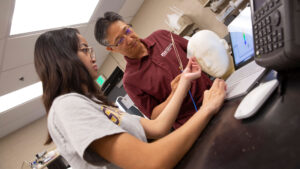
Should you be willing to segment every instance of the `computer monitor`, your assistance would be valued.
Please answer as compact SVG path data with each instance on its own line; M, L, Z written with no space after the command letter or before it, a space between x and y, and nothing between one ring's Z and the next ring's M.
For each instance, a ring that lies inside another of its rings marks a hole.
M254 52L253 35L252 30L251 11L250 7L246 7L243 11L241 11L239 15L228 25L228 31L230 34L231 43L233 54L234 64L236 69L244 65L250 61L253 60Z

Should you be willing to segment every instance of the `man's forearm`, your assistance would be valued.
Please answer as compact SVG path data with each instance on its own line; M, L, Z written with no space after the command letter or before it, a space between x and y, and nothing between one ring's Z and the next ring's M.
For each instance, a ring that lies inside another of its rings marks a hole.
M171 93L165 101L153 108L155 109L152 110L151 119L156 119L159 115L164 109L171 99L174 93L172 91Z

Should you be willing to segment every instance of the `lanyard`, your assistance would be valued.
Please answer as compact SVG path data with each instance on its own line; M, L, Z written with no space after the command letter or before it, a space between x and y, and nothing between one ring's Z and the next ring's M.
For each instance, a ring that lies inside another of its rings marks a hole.
M181 71L182 73L183 71L183 67L182 62L179 55L178 51L175 44L175 41L174 41L172 33L170 32L172 44L173 48L174 48L175 54L179 64L179 68Z
M171 39L173 48L175 52L175 54L179 64L179 68L182 73L183 71L183 67L182 62L181 60L177 49L175 43L172 33L170 32ZM189 94L192 101L195 109L197 113L198 110L195 102L192 95L190 90L189 89Z

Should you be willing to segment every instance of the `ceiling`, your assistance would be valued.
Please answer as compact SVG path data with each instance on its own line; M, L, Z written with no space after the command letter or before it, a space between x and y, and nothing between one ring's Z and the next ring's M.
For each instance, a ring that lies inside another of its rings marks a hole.
M9 34L15 2L14 0L1 0L0 3L0 96L24 87L39 81L38 77L35 71L33 61L33 51L35 42L39 35L44 32L41 31L33 33L28 33L21 35L11 36L10 38ZM94 47L96 53L97 63L100 67L106 58L108 53L105 48L99 45L94 38L93 34L94 30L94 26L97 18L102 16L107 11L114 11L122 15L125 21L129 23L136 13L142 4L144 0L100 0L89 22L87 23L74 26L79 29L80 33L86 38L89 43L89 45ZM28 102L4 112L0 113L0 138L36 120L45 115L45 111L40 98L36 98ZM24 80L19 80L22 76Z

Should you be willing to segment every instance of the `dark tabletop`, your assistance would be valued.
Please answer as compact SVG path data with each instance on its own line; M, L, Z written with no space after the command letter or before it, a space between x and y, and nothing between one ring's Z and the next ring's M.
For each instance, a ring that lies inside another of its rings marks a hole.
M283 76L282 88L278 88L268 99L265 104L261 107L255 115L247 119L242 120L238 120L233 117L235 111L242 99L243 98L239 98L225 102L220 112L213 118L190 150L178 164L175 168L182 169L188 168L193 169L197 168L206 169L293 169L300 168L300 80L300 73L288 73Z

